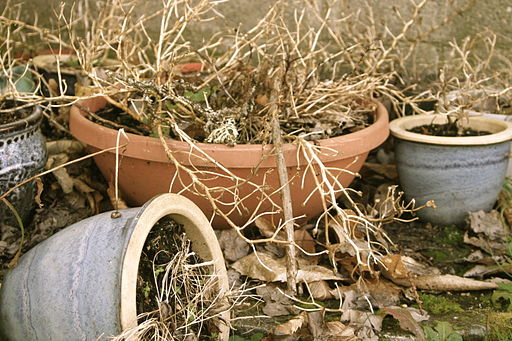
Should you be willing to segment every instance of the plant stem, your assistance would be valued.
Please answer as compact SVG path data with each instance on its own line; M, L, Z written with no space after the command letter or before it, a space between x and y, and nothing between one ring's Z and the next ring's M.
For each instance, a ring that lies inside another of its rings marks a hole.
M297 281L296 283L297 270L296 251L294 237L293 208L292 208L288 174L283 152L282 147L282 135L278 117L279 111L279 99L280 87L282 79L282 72L278 72L274 80L273 89L270 96L270 111L272 115L272 130L273 142L276 153L276 160L279 179L280 180L282 205L285 224L286 239L289 243L286 247L286 253L287 283L288 291L294 295L297 293Z

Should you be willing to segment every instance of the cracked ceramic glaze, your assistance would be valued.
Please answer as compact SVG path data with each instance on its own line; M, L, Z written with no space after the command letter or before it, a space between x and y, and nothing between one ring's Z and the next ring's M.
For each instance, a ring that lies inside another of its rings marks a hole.
M0 125L0 194L2 194L17 184L33 176L42 170L46 162L47 154L45 140L40 130L40 125L42 117L42 113L40 108L36 107L30 116L25 119L14 122L8 124ZM27 221L34 206L35 184L33 181L14 190L7 198L16 209L23 221ZM13 224L17 224L14 215L4 203L0 203L0 223Z

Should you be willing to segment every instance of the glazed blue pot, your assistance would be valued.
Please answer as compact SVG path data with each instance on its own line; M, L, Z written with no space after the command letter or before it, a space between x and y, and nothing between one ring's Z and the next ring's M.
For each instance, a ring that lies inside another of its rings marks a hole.
M414 127L432 123L444 123L448 120L445 115L418 115L399 118L390 123L390 130L395 139L395 155L400 184L407 200L415 200L417 207L433 199L437 208L426 207L416 212L420 219L439 225L464 224L469 212L482 210L487 211L491 210L503 185L508 165L510 142L512 138L512 127L506 121L480 116L461 121L474 129L491 132L491 135L454 137L430 136L407 131Z
M0 339L15 341L61 341L80 340L87 341L106 340L129 328L137 326L136 289L139 262L146 238L153 227L161 218L168 216L183 226L188 238L192 243L192 249L205 261L212 261L212 274L218 277L216 292L221 298L228 290L228 280L223 256L215 234L208 220L193 202L179 195L167 193L153 198L142 207L120 210L121 216L114 219L109 211L78 222L64 229L37 245L21 257L16 267L8 272L0 289ZM222 322L217 325L219 329L219 340L227 340L229 335L229 312L220 312Z

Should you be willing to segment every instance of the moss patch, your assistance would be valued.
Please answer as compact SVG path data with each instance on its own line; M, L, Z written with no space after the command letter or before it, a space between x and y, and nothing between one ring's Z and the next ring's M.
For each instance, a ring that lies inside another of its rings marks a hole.
M508 312L506 313L489 313L487 321L488 335L486 340L493 341L497 341L512 340L512 313Z
M429 294L420 294L420 298L423 303L423 308L432 314L437 315L451 313L462 312L464 311L460 304L456 302L447 299L447 298L440 296L436 296Z

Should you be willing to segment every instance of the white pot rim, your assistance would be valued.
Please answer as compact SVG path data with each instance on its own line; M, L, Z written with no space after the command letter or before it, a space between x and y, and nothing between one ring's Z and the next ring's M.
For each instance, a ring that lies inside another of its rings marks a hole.
M502 120L486 116L473 116L463 119L463 124L477 130L489 131L493 134L478 136L450 137L444 136L433 136L410 132L408 129L426 124L437 123L441 124L447 122L447 116L442 114L425 114L421 115L406 116L391 121L389 125L391 133L394 137L404 140L423 143L442 145L486 145L504 142L512 139L512 124Z

